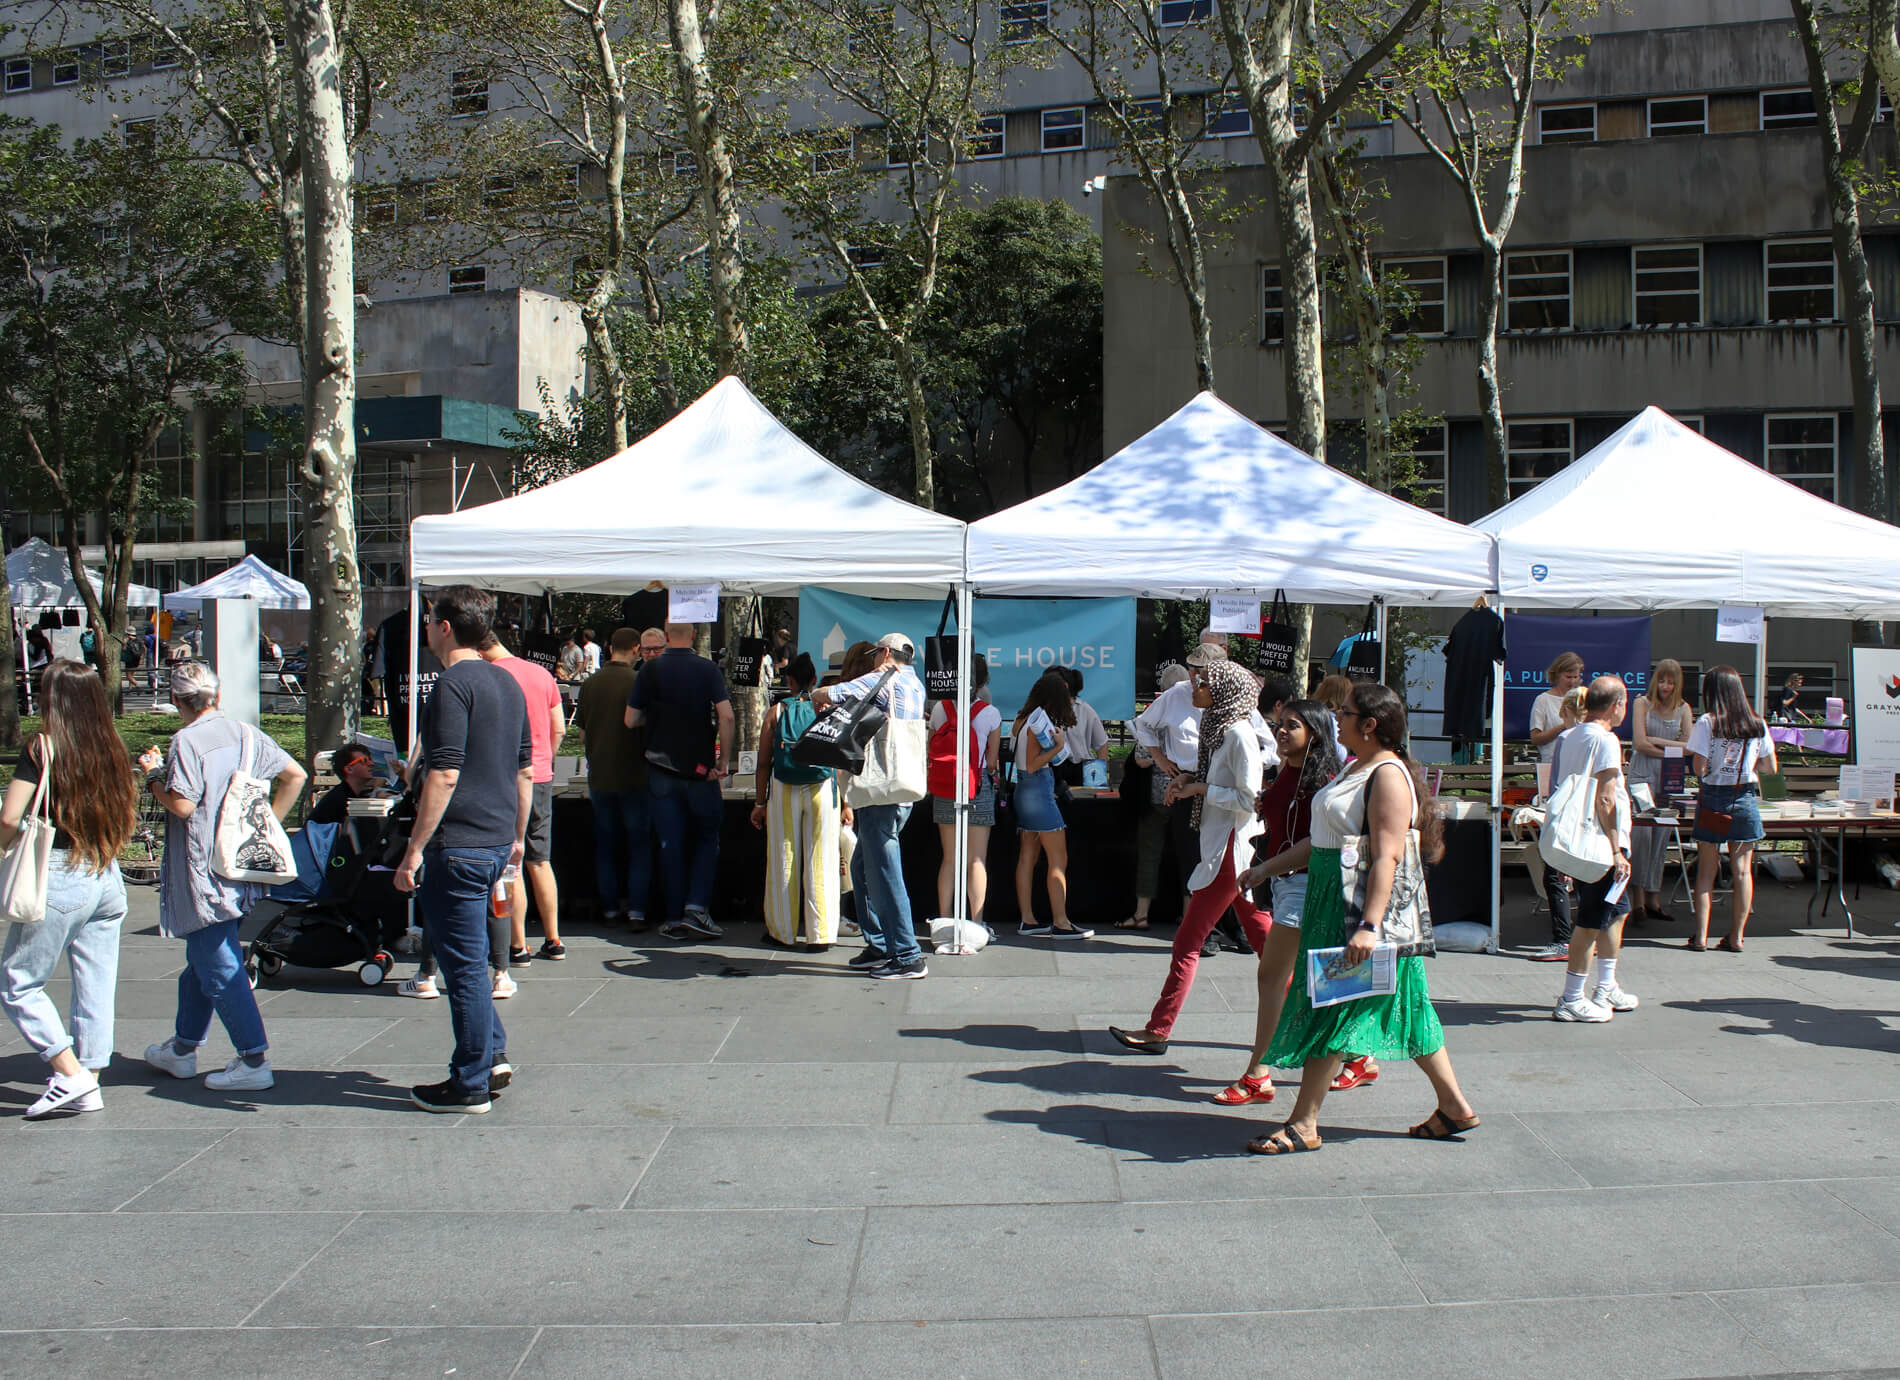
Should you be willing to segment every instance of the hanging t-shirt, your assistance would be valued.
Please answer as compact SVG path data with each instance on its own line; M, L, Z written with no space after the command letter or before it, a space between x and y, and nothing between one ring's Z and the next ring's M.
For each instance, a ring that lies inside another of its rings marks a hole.
M410 687L407 656L409 613L406 609L389 616L378 627L378 644L383 663L385 690L389 703L389 721L391 734L399 755L407 757L409 750L409 711ZM416 685L419 715L443 666L428 648L422 629L417 629Z
M1504 620L1488 607L1469 610L1454 627L1445 646L1446 672L1443 697L1443 733L1454 740L1473 741L1483 738L1494 692L1494 663L1504 660L1506 652Z
M1765 726L1761 735L1755 739L1745 740L1718 737L1714 734L1712 715L1704 714L1695 722L1686 745L1686 753L1707 758L1708 769L1700 779L1707 785L1728 785L1758 783L1757 763L1763 758L1774 756L1774 747Z

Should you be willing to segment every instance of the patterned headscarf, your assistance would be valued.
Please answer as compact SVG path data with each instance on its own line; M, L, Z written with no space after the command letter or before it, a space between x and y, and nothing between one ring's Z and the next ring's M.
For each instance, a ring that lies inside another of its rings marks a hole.
M1214 661L1197 669L1211 694L1213 702L1202 713L1195 781L1205 783L1213 754L1219 748L1230 725L1247 719L1257 702L1258 684L1250 673L1236 663L1229 661ZM1204 797L1196 796L1193 802L1190 821L1197 830L1200 825Z

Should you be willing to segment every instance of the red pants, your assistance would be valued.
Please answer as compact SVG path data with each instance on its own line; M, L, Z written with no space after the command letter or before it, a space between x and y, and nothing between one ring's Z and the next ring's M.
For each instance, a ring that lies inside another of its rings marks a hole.
M1250 901L1236 890L1233 839L1230 835L1217 876L1206 887L1192 894L1175 938L1168 977L1146 1027L1149 1033L1161 1039L1168 1038L1193 983L1203 945L1230 904L1234 909L1256 956L1262 951L1268 931L1268 922Z

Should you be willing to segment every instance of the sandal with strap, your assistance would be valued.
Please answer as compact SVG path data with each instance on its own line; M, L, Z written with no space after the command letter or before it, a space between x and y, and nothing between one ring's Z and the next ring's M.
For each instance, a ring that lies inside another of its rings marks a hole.
M1381 1070L1367 1056L1346 1062L1330 1086L1331 1092L1342 1092L1372 1083L1378 1079Z
M1246 1148L1249 1153L1263 1155L1281 1155L1315 1151L1322 1147L1323 1141L1317 1136L1308 1138L1295 1133L1289 1125L1284 1125L1275 1132L1248 1142Z
M1146 918L1134 917L1129 917L1115 924L1114 928L1121 930L1135 931L1146 930L1150 927L1150 923Z
M1258 1076L1244 1076L1228 1087L1214 1094L1211 1100L1218 1105L1237 1106L1273 1102L1275 1095L1269 1072Z
M1441 1110L1436 1109L1427 1120L1410 1128L1408 1134L1413 1138L1440 1140L1453 1139L1479 1126L1481 1122L1478 1116L1460 1119L1449 1117Z
M1743 950L1743 943L1731 934L1724 937L1715 947L1720 950L1740 954Z

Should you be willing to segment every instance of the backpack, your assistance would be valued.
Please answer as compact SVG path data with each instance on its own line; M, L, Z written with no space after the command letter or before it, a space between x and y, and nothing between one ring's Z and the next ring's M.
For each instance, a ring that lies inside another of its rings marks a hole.
M791 748L817 718L817 711L810 698L794 697L782 701L779 706L771 776L782 782L798 785L816 784L831 779L834 774L832 768L802 764L791 755Z
M957 735L956 707L951 701L943 701L945 721L931 733L928 746L928 792L933 797L952 801L956 800ZM971 703L972 714L967 765L970 800L974 799L981 789L980 760L981 747L976 738L974 720L979 710L987 705L987 700L977 699Z

